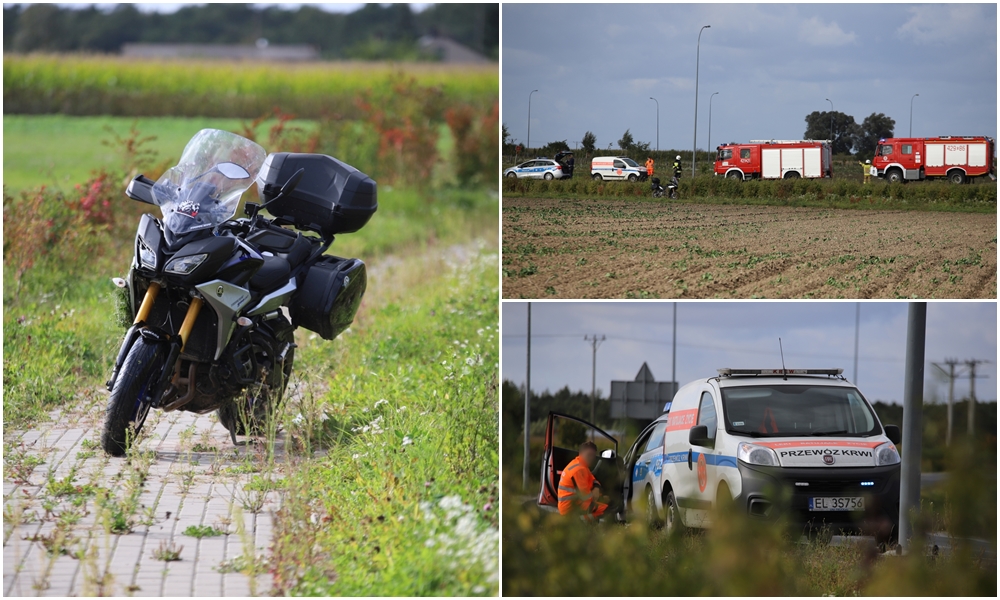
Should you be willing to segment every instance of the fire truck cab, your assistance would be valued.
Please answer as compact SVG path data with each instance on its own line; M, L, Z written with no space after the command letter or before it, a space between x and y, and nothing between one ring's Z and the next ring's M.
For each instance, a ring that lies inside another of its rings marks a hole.
M879 140L872 162L876 175L892 182L899 182L938 178L946 178L954 184L964 183L973 177L984 176L996 180L994 163L995 139L983 136L942 136L935 138L889 138Z
M748 143L742 144L732 143L719 146L715 163L714 175L741 180L758 179L783 179L832 177L831 152L829 142L820 140L752 140Z

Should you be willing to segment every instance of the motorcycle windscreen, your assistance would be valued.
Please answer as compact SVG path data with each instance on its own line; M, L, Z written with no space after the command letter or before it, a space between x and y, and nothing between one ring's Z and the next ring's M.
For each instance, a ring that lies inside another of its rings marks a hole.
M204 128L188 142L177 165L167 170L153 186L153 200L162 210L164 225L176 234L183 234L193 230L214 227L235 215L241 196L253 183L266 157L264 148L250 140L229 132Z
M557 486L563 470L578 454L580 444L588 440L593 440L598 449L599 457L605 450L612 450L617 457L618 441L609 434L586 421L572 416L558 413L550 413L547 421L541 475L541 484L537 504L556 507L558 503Z

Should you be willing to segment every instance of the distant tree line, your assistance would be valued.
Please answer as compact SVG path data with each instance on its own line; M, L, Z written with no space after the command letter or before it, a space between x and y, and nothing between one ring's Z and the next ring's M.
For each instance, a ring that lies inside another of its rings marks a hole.
M880 139L892 137L894 133L895 121L882 113L873 113L864 119L861 124L856 123L854 117L838 111L814 111L805 117L807 128L803 135L804 139L831 140L833 154L855 154L866 157L872 157Z
M309 44L319 48L322 58L337 59L404 60L426 58L418 52L416 40L423 35L446 36L496 60L499 55L499 8L497 4L435 4L418 13L405 4L368 4L352 13L331 13L307 4L293 10L247 4L209 4L184 7L170 14L140 12L134 4L120 4L110 8L90 6L75 8L52 4L5 5L3 13L4 52L81 52L118 53L124 43L206 43L251 44L262 38L277 44Z

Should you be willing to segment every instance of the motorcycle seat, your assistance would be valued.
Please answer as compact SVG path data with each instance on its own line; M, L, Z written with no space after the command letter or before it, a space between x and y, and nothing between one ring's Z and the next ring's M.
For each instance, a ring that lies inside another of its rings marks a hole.
M313 244L300 233L276 227L256 231L247 237L247 241L259 249L271 252L287 261L291 268L295 268L306 260L312 252Z
M291 268L288 261L279 256L264 256L264 263L250 280L250 289L258 291L268 291L282 285L290 279Z

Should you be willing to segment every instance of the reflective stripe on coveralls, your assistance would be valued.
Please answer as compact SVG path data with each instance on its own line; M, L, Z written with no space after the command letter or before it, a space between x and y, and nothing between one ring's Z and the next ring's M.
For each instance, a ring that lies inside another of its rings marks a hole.
M581 458L577 456L567 466L563 471L560 478L558 489L558 507L560 514L567 515L577 510L583 512L588 520L593 520L602 515L607 508L607 504L593 501L592 495L595 484L600 488L600 484L595 478Z

